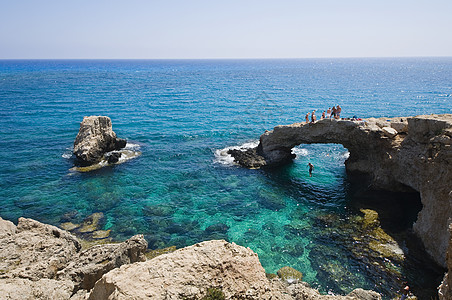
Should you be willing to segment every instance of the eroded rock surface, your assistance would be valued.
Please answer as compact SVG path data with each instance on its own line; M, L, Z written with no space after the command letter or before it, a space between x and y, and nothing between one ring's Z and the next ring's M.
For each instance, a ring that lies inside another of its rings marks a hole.
M125 265L106 274L95 285L88 299L203 299L212 290L228 299L358 299L382 299L377 293L369 291L363 291L360 295L340 296L321 295L315 290L308 287L305 283L295 284L288 287L284 282L278 279L268 280L255 252L249 249L221 240L205 241L167 254L161 255L145 262ZM361 296L365 294L367 298Z
M89 290L100 277L107 272L124 264L145 260L144 254L148 245L142 235L137 235L122 243L114 244L99 245L82 251L80 243L77 238L69 233L54 226L44 224L31 219L19 218L17 227L12 222L0 219L0 299L68 299L74 296L79 289ZM83 298L83 291L77 295Z
M449 238L449 245L447 253L447 263L448 271L445 275L441 284L438 290L439 300L445 300L452 299L452 223L449 227L449 231L451 234Z
M347 171L351 175L356 174L362 177L367 177L371 188L398 191L417 190L420 194L423 207L413 228L424 244L426 249L439 265L446 266L446 251L449 239L448 228L452 218L452 114L395 118L372 118L361 121L326 119L313 123L299 123L275 127L272 131L265 132L260 138L260 143L255 151L258 155L254 161L250 157L251 150L246 154L246 162L242 162L239 155L232 154L237 162L245 166L261 167L281 164L291 159L293 147L300 144L323 143L334 143L341 144L349 150L350 155L345 163Z
M73 152L81 166L88 166L100 162L106 153L115 150L119 150L125 147L127 142L123 139L117 138L115 133L112 129L111 118L104 116L89 116L83 118L83 121L81 122L79 131L75 140Z

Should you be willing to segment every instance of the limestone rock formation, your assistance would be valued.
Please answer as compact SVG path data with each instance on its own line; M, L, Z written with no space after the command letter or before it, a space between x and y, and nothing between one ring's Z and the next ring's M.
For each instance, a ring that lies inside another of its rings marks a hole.
M41 279L34 281L18 278L14 278L12 279L0 279L0 298L7 300L33 300L40 299L44 300L65 299L71 299L73 287L73 283L67 280Z
M141 299L147 298L158 299L200 299L206 295L208 288L220 289L228 299L232 298L269 299L270 295L270 286L256 254L248 248L242 247L222 241L208 241L178 250L170 254L164 254L146 262L123 266L106 274L97 282L92 291L89 299L126 299L133 294L132 298Z
M74 282L76 290L80 289L89 290L94 286L95 282L112 269L117 268L123 265L146 260L145 253L147 248L147 244L142 235L136 235L122 243L118 244L113 244L97 245L81 252L62 270L58 272L57 277L63 279L67 278Z
M450 236L449 241L449 245L447 253L447 263L448 271L445 275L441 284L438 290L439 300L445 300L452 299L452 223L449 227Z
M16 226L11 221L5 220L0 217L0 237L4 235L11 235L15 234L16 230Z
M123 139L117 138L115 133L112 129L112 124L110 118L105 116L89 116L84 118L80 125L80 129L75 140L73 153L74 153L80 165L85 166L91 165L100 162L105 153L115 150L119 150L125 147L127 142ZM111 160L113 161L118 157L116 157Z
M452 113L442 115L431 115L402 118L372 118L361 121L326 119L307 124L299 123L275 127L272 131L265 132L260 138L260 142L255 151L257 155L253 162L248 154L246 162L242 162L239 155L232 154L237 162L245 166L262 167L282 164L293 157L291 150L295 145L317 143L334 143L341 144L349 150L350 155L345 163L348 174L367 178L371 188L398 191L417 190L420 194L423 207L413 228L424 244L426 249L439 265L446 266L446 251L449 239L448 227L452 220L452 139Z
M142 263L137 263L130 265L125 265L106 274L96 283L88 299L202 299L212 290L226 299L288 299L378 299L382 299L377 293L369 291L357 292L348 296L337 296L321 295L315 290L308 287L305 283L295 284L288 287L284 282L277 279L268 280L256 254L251 250L226 241L212 240L193 245L168 254L164 254ZM371 294L374 298L369 298Z
M71 234L54 226L44 224L31 219L19 218L17 227L11 222L0 218L0 299L68 299L80 289L89 290L97 279L107 272L124 264L145 260L144 254L147 247L147 244L142 235L135 236L122 243L101 245L82 251L80 242Z
M81 248L80 244L76 238L65 231L53 226L44 224L31 219L19 218L15 234L1 236L0 251L1 255L0 266L0 270L2 270L1 278L21 278L36 281L43 278L54 279L57 271L65 267L68 262L74 257Z

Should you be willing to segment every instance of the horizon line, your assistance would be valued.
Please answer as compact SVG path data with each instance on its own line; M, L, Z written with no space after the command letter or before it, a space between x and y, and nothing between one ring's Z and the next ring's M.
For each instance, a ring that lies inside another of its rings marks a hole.
M287 58L279 57L248 57L234 58L230 57L208 58L0 58L1 61L9 60L13 61L24 60L119 60L183 60L291 60L314 59L376 59L415 58L452 58L452 55L441 55L439 56L358 56L354 57L350 56L324 57L291 57Z

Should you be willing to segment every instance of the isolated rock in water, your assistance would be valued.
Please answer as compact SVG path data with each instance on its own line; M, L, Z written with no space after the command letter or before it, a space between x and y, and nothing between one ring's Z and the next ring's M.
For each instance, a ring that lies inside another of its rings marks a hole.
M73 152L81 165L86 166L98 163L103 157L105 153L115 150L121 149L125 147L127 142L123 139L117 138L115 133L113 132L112 127L111 118L104 116L88 116L90 117L85 117L81 123L79 132L75 140Z
M110 164L117 163L119 160L121 156L121 153L117 152L114 152L110 154L108 158L108 163Z

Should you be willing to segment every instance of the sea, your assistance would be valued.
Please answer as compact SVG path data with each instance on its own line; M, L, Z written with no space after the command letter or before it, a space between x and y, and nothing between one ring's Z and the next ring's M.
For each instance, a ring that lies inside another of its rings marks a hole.
M256 252L267 273L276 273L281 267L290 266L304 273L302 279L325 294L345 294L356 288L372 289L382 294L384 299L396 298L403 284L409 284L415 292L433 297L445 271L429 260L411 229L422 206L418 193L400 194L369 190L364 186L348 179L344 164L349 152L341 144L322 144L300 145L292 149L297 156L293 163L273 169L246 169L236 165L227 153L230 148L257 146L260 135L278 125L304 122L306 113L316 110L317 117L334 104L342 106L342 117L404 117L418 115L452 113L452 57L426 58L368 58L224 60L0 60L0 216L16 223L20 216L59 226L64 223L80 224L93 213L102 213L99 229L109 232L111 241L122 241L136 234L144 234L151 250L175 246L179 249L205 240L223 239L249 248ZM74 169L73 144L84 116L109 116L118 137L128 139L128 149L136 154L121 163L86 172ZM361 229L363 209L377 210L382 229L396 240L405 257L403 261L382 256L362 242L369 233ZM310 161L315 167L310 178L307 165Z

